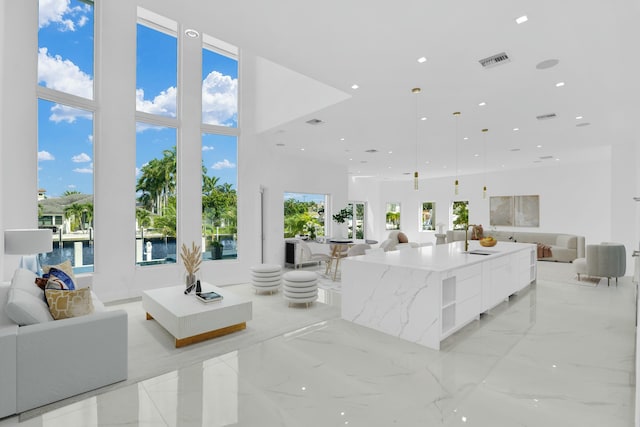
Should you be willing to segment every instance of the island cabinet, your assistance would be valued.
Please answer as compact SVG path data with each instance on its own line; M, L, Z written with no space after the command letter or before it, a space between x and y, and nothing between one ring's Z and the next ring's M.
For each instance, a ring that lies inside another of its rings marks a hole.
M472 241L469 251L464 250L463 241L448 244L346 258L342 263L342 318L438 350L441 341L476 319L484 312L492 308L536 280L536 270L535 245L530 244L502 242L494 248L484 249Z

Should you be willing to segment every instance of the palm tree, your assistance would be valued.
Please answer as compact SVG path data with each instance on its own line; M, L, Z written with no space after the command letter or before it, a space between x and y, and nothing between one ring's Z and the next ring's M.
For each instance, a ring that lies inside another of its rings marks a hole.
M148 210L140 208L136 208L136 217L138 225L141 230L143 230L151 225L151 214Z
M84 230L82 222L82 215L85 210L84 205L76 203L72 203L74 204L69 205L64 208L64 215L70 219L71 225L71 231L75 230L79 226L81 230Z

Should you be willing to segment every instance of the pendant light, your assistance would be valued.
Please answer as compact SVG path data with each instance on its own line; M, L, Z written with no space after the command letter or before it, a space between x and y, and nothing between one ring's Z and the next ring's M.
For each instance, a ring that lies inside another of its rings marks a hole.
M483 143L484 149L483 147L484 155L483 153L484 161L484 181L485 183L483 187L483 199L486 199L487 191L486 181L487 169L487 148L486 137L488 130L489 129L485 128L483 130L482 128L483 136Z
M414 190L419 190L418 167L418 97L416 97L415 107L416 111L415 120L415 160L414 185ZM421 93L421 88L417 87L412 88L411 92L416 95Z
M459 194L459 190L458 169L458 123L459 117L461 113L459 112L454 112L453 114L455 122L455 155L456 173L456 177L454 185L454 194L457 195Z

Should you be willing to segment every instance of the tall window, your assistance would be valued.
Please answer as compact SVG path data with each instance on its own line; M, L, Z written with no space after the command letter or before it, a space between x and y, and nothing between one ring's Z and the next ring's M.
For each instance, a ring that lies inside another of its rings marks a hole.
M323 194L297 193L286 192L284 195L284 237L287 238L298 236L312 240L325 237L325 211L327 195Z
M366 226L365 221L365 214L366 202L349 202L348 207L352 212L352 217L347 220L348 226L348 237L358 239L364 239Z
M94 9L92 1L71 0L67 2L55 2L39 0L38 62L38 195L38 227L51 229L54 241L53 251L43 256L42 264L54 264L69 259L77 272L93 271L93 156L94 90Z
M452 229L463 229L467 226L469 222L469 218L468 201L453 201L451 207L451 221Z
M204 34L203 38L204 46L202 50L202 166L203 171L202 190L202 239L204 243L203 260L231 259L237 258L237 192L238 134L238 69L237 52L234 47Z
M400 230L400 203L386 203L385 226L385 230Z
M435 218L435 202L423 202L421 212L421 231L435 230L436 221Z
M178 161L177 154L177 130L178 124L176 117L178 47L176 35L177 23L141 10L137 28L136 127L136 263L140 265L150 265L176 262L177 258L176 246L177 232L177 191L176 174Z

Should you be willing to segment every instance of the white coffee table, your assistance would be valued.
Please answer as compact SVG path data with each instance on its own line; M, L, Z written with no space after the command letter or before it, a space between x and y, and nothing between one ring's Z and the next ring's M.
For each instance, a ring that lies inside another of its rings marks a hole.
M175 337L175 347L181 347L238 331L246 328L246 322L252 319L252 305L251 301L237 295L226 289L203 283L202 292L214 291L223 296L223 300L218 302L204 303L196 299L194 292L184 295L185 286L173 286L143 291L142 298L142 305L146 313L147 320L154 319Z

